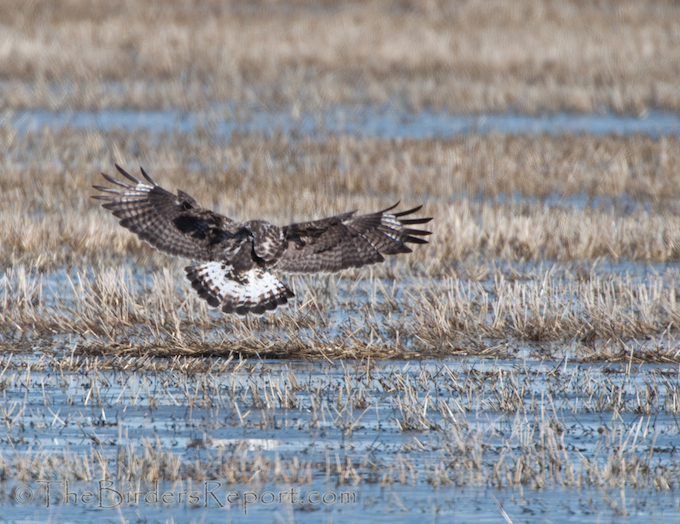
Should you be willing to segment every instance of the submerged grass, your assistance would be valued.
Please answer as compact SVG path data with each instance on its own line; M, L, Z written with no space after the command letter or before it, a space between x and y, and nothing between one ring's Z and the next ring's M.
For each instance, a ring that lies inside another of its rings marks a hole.
M402 103L412 110L489 111L609 111L642 114L649 109L680 110L677 82L679 6L672 2L330 2L326 3L122 2L115 6L78 0L67 2L0 3L0 59L2 172L0 183L0 393L0 501L16 501L15 484L52 479L84 483L113 478L136 491L157 481L188 484L210 478L254 487L271 483L338 486L480 486L524 488L677 490L680 472L675 445L679 410L680 138L637 136L478 136L417 140L362 139L325 133L321 122L314 136L245 133L219 138L210 119L247 118L250 108L285 107L293 118L337 104ZM90 196L102 170L110 172L115 161L131 170L139 162L167 189L184 189L208 207L238 219L262 218L281 224L354 209L367 213L402 200L404 207L425 202L424 214L434 217L432 243L377 267L330 276L290 277L297 297L288 308L262 318L225 316L209 309L183 282L182 263L157 253L119 226ZM13 110L169 107L210 113L195 134L56 129L22 132L10 126Z
M206 130L195 135L178 133L157 138L146 132L49 130L23 135L5 126L0 132L6 146L1 184L0 220L3 224L0 264L24 263L47 269L66 264L90 264L133 255L143 264L164 265L168 258L156 255L120 226L91 199L93 184L102 183L98 171L110 172L115 161L134 171L135 164L142 163L163 187L186 190L202 203L236 219L264 218L279 225L357 208L362 213L385 207L401 199L404 206L425 202L424 212L433 217L433 243L401 259L405 265L424 268L430 276L448 275L454 261L472 259L586 261L601 257L636 261L675 262L680 257L680 225L677 201L680 185L680 140L676 138L566 136L476 136L448 139L406 140L359 139L329 135L323 141L294 140L279 134L267 139L259 134L238 135L226 145Z
M637 277L573 273L568 267L559 273L555 266L537 270L519 281L516 271L493 270L491 278L481 282L448 277L435 279L400 275L396 281L377 276L348 278L329 276L309 279L293 278L290 283L300 297L288 308L266 317L226 317L211 310L182 283L181 271L164 270L152 276L133 275L130 269L110 268L60 275L61 284L48 283L55 276L29 275L24 266L9 270L0 282L0 343L10 351L71 352L80 355L239 355L273 358L388 360L480 356L488 358L514 359L525 352L539 358L604 361L680 363L677 339L680 311L676 290L680 285L678 269L640 281Z
M474 365L398 366L381 364L331 365L277 365L189 358L167 360L121 357L95 359L78 357L29 359L14 356L0 361L0 377L5 394L0 413L12 451L0 454L0 476L23 482L51 479L86 482L109 478L128 485L218 479L230 485L241 484L257 487L273 481L302 486L325 481L330 486L355 486L359 484L457 486L597 488L603 490L628 487L661 491L677 489L680 469L672 444L677 428L671 420L680 410L676 373L625 365L599 369L571 364L557 367L526 365L498 368ZM36 448L26 427L51 435Z

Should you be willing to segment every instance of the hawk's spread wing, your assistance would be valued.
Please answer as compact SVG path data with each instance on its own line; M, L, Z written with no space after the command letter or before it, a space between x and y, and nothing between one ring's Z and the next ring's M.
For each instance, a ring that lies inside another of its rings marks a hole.
M388 213L398 204L372 214L356 216L351 212L315 221L292 224L283 228L283 234L288 243L275 266L278 270L292 272L330 272L382 262L385 255L412 252L406 243L428 243L422 237L432 233L427 230L413 229L407 226L428 223L432 218L403 218L418 211L422 206L392 214Z
M212 260L212 254L216 246L228 238L225 226L236 223L226 217L201 207L192 197L179 190L177 196L158 186L142 168L142 174L150 185L144 184L117 165L117 170L133 184L124 183L102 173L106 180L122 188L116 189L99 186L93 187L107 194L92 197L104 201L103 207L111 210L114 216L120 218L120 224L136 234L155 248L169 254L199 260Z

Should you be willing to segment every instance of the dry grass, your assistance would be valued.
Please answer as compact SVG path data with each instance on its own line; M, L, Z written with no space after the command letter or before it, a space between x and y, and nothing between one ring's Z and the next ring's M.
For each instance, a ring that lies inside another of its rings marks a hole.
M564 136L516 137L494 135L435 140L367 140L330 136L321 142L243 134L224 145L203 129L196 137L182 134L155 137L143 132L42 131L21 136L4 127L5 150L0 217L2 224L0 260L5 269L0 285L0 344L8 350L25 351L38 346L87 354L226 355L235 352L269 357L386 359L460 355L512 358L527 344L544 356L597 360L679 362L675 335L680 324L677 291L680 279L675 268L658 266L642 278L624 273L641 269L631 263L675 263L680 256L680 223L677 206L680 166L678 138ZM261 217L281 224L349 209L374 210L401 199L406 206L425 201L425 213L434 217L432 243L381 266L330 277L291 278L298 296L292 308L261 319L239 319L212 314L183 283L182 262L157 253L117 224L91 197L100 169L109 171L115 160L128 167L140 159L163 186L187 190L203 203L237 219ZM612 263L624 264L613 272L606 269Z
M680 315L677 294L680 282L677 269L641 282L637 278L567 271L537 270L516 280L517 272L494 270L493 279L478 283L465 278L417 279L402 276L395 280L327 277L307 283L297 278L290 281L300 297L291 307L263 318L226 317L213 312L183 284L181 272L165 270L147 277L141 274L132 275L130 269L110 268L58 276L31 275L20 265L0 279L0 343L6 351L25 352L39 348L47 354L72 353L79 355L231 356L238 354L259 358L390 360L476 356L514 360L522 350L540 358L580 361L680 363L677 336Z
M314 138L233 134L228 143L216 138L209 122L194 134L51 129L22 133L5 124L0 128L0 353L0 423L7 432L0 454L0 501L12 496L10 483L60 478L87 484L106 477L131 486L219 479L231 485L261 486L269 482L335 486L467 486L675 490L680 473L674 446L680 402L678 363L680 224L680 140L676 137L513 136L493 135L431 140L387 140L316 134ZM651 108L679 111L680 7L672 2L423 2L319 3L126 2L115 5L77 0L45 4L0 2L0 63L1 109L179 108L210 113L208 118L247 117L249 108L283 106L296 118L304 110L324 111L330 105L391 103L461 112L595 110L642 113ZM263 218L279 224L357 208L367 212L402 200L404 206L425 202L425 214L434 216L432 243L382 266L340 275L289 279L298 297L288 308L263 318L226 317L210 310L183 283L182 262L159 255L122 228L90 196L102 170L110 172L115 161L131 169L141 162L163 186L186 190L207 206L238 219ZM273 439L255 445L242 435L278 434L283 429L296 451L279 452Z
M3 224L0 264L24 263L43 269L72 264L93 263L132 255L155 265L166 265L168 258L157 255L119 226L90 197L92 183L100 183L99 170L111 171L114 161L132 169L138 162L143 164L162 186L185 189L203 203L237 219L263 218L281 224L351 209L366 211L382 208L401 199L404 205L426 202L425 213L437 218L432 224L435 242L400 260L433 276L450 274L454 261L476 259L578 261L601 257L639 261L672 262L679 259L680 231L677 200L680 186L680 140L674 138L565 136L517 137L495 135L436 140L386 140L328 136L326 140L293 142L280 135L267 140L258 135L235 136L230 144L221 143L202 130L195 135L176 134L155 139L146 132L103 132L47 129L24 136L4 127L0 132L5 145L0 220Z
M611 111L641 113L651 108L677 111L680 107L676 64L680 63L679 6L671 1L564 2L556 0L510 2L494 1L449 2L415 1L331 2L311 4L307 2L227 3L209 0L191 4L184 2L117 2L115 6L80 0L67 2L32 2L19 7L12 1L1 2L0 79L3 83L2 108L90 109L180 107L195 110L216 101L236 101L242 104L285 104L293 113L339 103L381 103L398 100L417 110L426 106L458 112L519 111Z

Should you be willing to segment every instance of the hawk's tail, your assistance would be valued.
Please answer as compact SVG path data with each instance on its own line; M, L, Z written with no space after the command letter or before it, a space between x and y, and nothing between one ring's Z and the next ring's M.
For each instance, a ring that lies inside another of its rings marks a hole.
M258 267L245 271L236 271L233 266L225 262L209 262L201 265L185 267L187 278L200 297L206 300L211 306L220 308L226 313L235 313L242 315L249 313L261 315L268 311L273 311L279 306L287 303L288 299L295 295L286 286L270 273Z

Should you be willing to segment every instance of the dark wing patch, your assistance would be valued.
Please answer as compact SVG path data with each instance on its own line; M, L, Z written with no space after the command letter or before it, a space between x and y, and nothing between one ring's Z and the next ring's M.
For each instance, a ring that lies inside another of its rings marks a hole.
M283 233L288 245L274 267L279 270L293 272L314 272L325 271L330 272L382 262L385 255L412 252L407 243L428 243L423 237L432 233L428 231L408 227L429 222L432 218L403 218L418 211L422 206L398 213L388 213L399 204L375 213L357 216L352 212L311 222L292 224L283 228Z
M120 219L120 225L137 234L140 238L159 250L172 255L201 260L211 260L215 246L230 236L223 226L236 222L202 207L191 196L181 191L176 196L159 186L142 170L142 174L149 184L143 183L116 165L117 171L132 183L122 182L102 173L106 180L122 189L98 186L93 187L106 194L92 197L104 201L103 207L112 211L113 215Z

